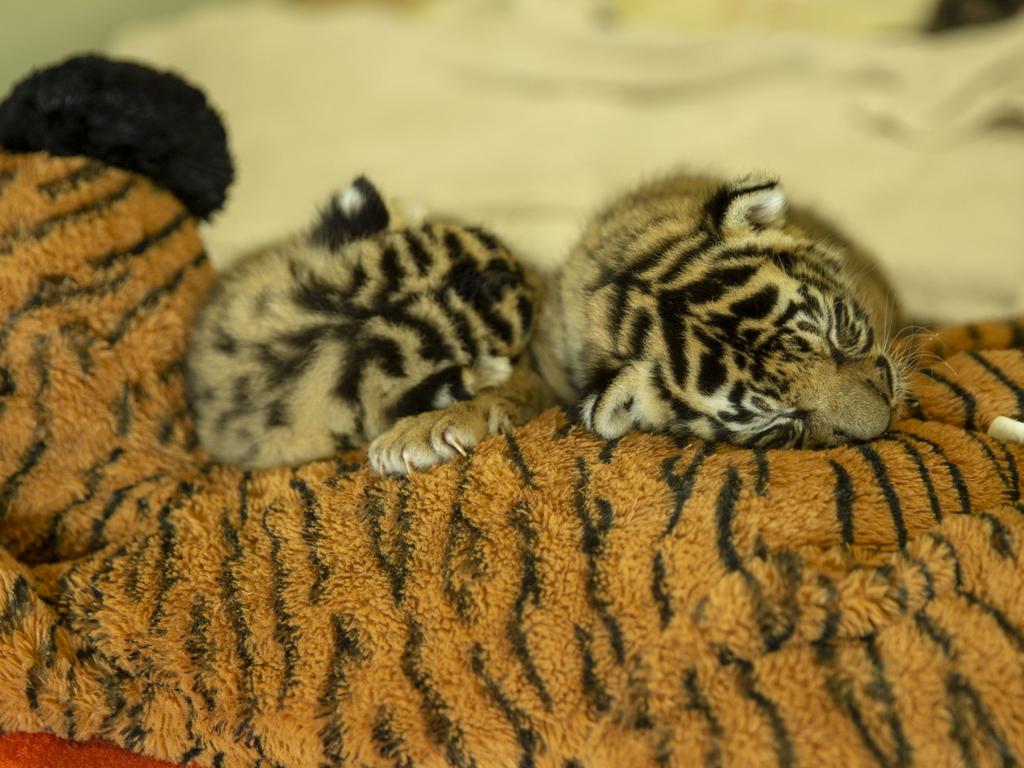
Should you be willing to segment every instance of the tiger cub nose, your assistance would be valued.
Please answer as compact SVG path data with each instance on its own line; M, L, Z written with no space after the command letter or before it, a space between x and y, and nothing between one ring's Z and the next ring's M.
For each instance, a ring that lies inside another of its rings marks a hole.
M837 439L833 442L861 441L873 439L884 433L890 426L893 413L888 399L870 381L856 380L850 382L845 391L831 409L825 420Z

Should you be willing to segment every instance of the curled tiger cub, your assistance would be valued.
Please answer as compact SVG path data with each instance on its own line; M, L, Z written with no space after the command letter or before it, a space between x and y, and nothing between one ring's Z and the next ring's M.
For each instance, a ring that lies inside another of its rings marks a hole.
M495 236L482 229L437 219L404 226L394 219L375 187L362 177L332 201L310 230L254 253L221 276L193 330L187 370L199 437L214 459L250 467L296 464L369 442L369 462L380 473L407 473L465 453L486 435L509 430L558 401L578 408L583 425L610 440L633 430L659 431L762 448L825 447L876 437L887 429L905 394L901 366L887 347L899 317L891 289L869 256L808 211L790 207L777 180L753 176L731 181L678 174L642 186L619 199L593 219L559 271L546 277L523 269Z
M904 396L904 379L888 345L898 318L892 291L870 257L808 211L790 207L777 180L753 176L729 182L702 176L676 175L641 186L613 203L587 226L540 308L533 348L543 375L561 398L578 401L583 424L609 440L632 430L662 431L760 448L825 447L877 437L887 429Z
M515 394L521 390L542 391L519 360L529 337L534 311L530 283L505 246L484 229L438 220L403 225L368 180L361 177L331 199L311 228L241 258L216 280L192 331L186 367L188 389L199 439L214 460L254 468L303 463L371 442L371 463L380 472L406 472L467 451L485 434L508 428L534 415L545 403Z

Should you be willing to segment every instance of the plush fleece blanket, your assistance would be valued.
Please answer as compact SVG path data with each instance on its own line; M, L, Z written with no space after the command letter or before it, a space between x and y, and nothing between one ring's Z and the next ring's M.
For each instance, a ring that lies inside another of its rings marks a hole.
M184 396L181 368L188 324L212 277L193 221L174 197L140 177L82 158L0 155L0 730L51 733L74 740L106 739L136 753L205 766L373 766L1014 765L1024 759L1024 513L1019 503L1024 446L985 437L993 416L1024 416L1024 326L1012 322L952 328L935 340L944 355L912 380L916 403L893 431L875 442L823 451L755 451L641 434L602 443L561 411L549 411L512 435L489 438L470 457L404 478L381 478L366 470L360 452L292 469L249 473L209 464L197 446Z
M830 17L848 31L861 20L886 14L925 17L924 4L906 0L860 2L669 0L461 0L433 3L421 14L395 14L353 3L316 13L295 3L242 2L206 5L183 15L120 30L109 52L174 69L213 94L228 126L239 172L227 210L203 231L215 267L228 263L234 255L302 225L331 190L364 172L388 194L488 225L539 267L560 263L593 212L630 186L679 165L735 176L758 170L778 174L791 200L814 206L878 256L912 317L950 323L1024 312L1024 27L1024 18L939 38L906 30L848 40L806 32L813 20ZM617 22L595 11L611 5L623 8L626 18ZM775 26L738 29L720 24L726 18ZM629 22L648 13L661 23Z

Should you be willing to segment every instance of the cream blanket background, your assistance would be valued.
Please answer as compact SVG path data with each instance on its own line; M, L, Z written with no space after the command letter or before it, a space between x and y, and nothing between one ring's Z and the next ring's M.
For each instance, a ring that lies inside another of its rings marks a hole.
M932 39L908 33L856 40L754 29L725 31L612 24L589 3L546 0L474 0L409 14L348 6L326 12L262 3L199 10L170 21L123 29L109 51L173 68L202 85L225 115L238 165L238 179L226 211L205 232L215 264L225 264L242 249L305 223L328 191L364 171L388 194L491 224L534 263L552 264L564 255L587 214L622 187L678 164L737 173L760 167L779 173L794 199L810 202L879 253L913 316L955 321L1024 310L1024 20Z

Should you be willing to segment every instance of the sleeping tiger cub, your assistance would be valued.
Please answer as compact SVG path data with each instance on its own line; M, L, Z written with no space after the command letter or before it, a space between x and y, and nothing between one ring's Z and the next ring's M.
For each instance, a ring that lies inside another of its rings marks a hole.
M186 366L188 391L200 440L214 460L254 468L303 463L364 444L390 431L400 443L410 415L429 411L445 456L466 452L481 434L511 427L501 399L490 396L486 388L508 382L519 388L534 375L513 365L526 346L533 319L532 292L516 261L496 237L481 229L436 219L402 227L369 180L361 178L331 200L311 229L245 256L218 278L192 330ZM428 463L406 451L383 456L376 445L373 456L379 471L406 471ZM453 407L459 401L472 401L472 406ZM458 422L449 429L444 416Z
M369 462L380 473L405 473L466 453L484 436L518 426L555 401L578 405L584 426L611 440L637 428L766 448L822 447L875 437L886 430L905 392L900 369L886 347L897 319L892 294L868 256L806 211L790 210L775 180L750 177L731 182L682 174L645 185L619 199L592 221L558 273L545 278L523 271L496 237L479 229L432 221L417 227L389 227L390 215L373 186L363 178L335 199L311 231L253 255L221 277L193 332L188 371L199 436L214 458L253 467L297 463L369 441Z
M560 398L578 401L583 425L611 440L631 430L663 431L760 448L823 447L876 437L888 428L904 394L904 382L887 344L897 320L893 295L870 258L809 212L789 207L777 181L751 176L728 183L710 177L678 175L647 184L617 200L589 224L561 270L539 314L533 347L541 372Z

